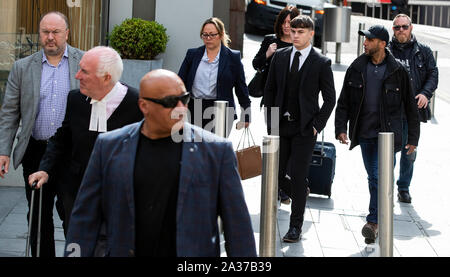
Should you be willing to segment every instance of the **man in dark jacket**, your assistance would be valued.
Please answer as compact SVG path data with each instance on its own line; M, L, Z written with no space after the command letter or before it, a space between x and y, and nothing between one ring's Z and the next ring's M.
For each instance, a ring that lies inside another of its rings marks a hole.
M394 132L394 147L396 152L401 150L402 144L402 106L404 106L408 127L408 141L405 147L408 151L408 155L414 152L418 144L420 129L416 104L406 69L392 55L386 47L389 40L389 33L382 25L374 25L366 31L359 31L359 34L366 37L364 44L365 53L356 59L347 70L342 90L337 105L335 119L335 126L336 138L342 143L348 144L347 129L347 121L349 124L350 150L360 144L364 163L368 176L370 196L369 213L362 231L366 243L374 243L378 233L378 198L378 132Z
M413 27L410 17L405 14L398 14L393 21L393 29L394 35L389 45L389 47L394 57L405 65L409 73L415 97L417 101L417 107L419 111L419 118L421 122L427 122L431 116L430 108L428 104L438 84L438 70L431 49L427 46L418 42L412 32ZM411 203L411 197L409 193L409 188L413 173L414 162L416 158L416 152L411 155L406 155L406 150L402 148L400 163L400 175L397 182L398 190L398 201L406 203ZM404 120L403 129L403 145L406 145L406 139L408 130Z
M265 88L264 98L267 109L267 134L280 135L279 166L278 178L280 187L292 200L289 230L283 238L284 242L294 243L300 239L304 220L304 214L308 190L305 180L308 175L310 163L318 133L324 129L328 119L332 112L336 101L335 91L330 59L315 51L310 43L314 35L314 22L309 16L301 15L291 20L291 36L293 43L293 47L287 47L277 50L272 59ZM323 99L323 105L319 107L319 93ZM290 176L290 180L285 177Z
M110 47L99 46L87 51L79 63L80 69L75 77L80 81L80 89L70 91L68 96L67 107L64 120L54 136L50 138L45 152L39 166L39 170L29 176L29 185L36 181L38 189L47 182L49 177L55 174L55 166L61 163L64 158L68 159L69 165L66 171L62 172L63 177L61 181L63 203L65 215L65 235L68 228L73 206L84 174L87 168L90 156L97 138L99 134L116 129L142 120L143 115L138 106L138 91L134 88L125 86L119 82L123 69L123 63L118 53Z

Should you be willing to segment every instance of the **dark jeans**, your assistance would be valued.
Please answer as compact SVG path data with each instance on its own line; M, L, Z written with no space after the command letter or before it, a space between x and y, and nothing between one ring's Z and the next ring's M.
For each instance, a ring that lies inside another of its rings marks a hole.
M399 178L397 182L398 190L401 191L409 191L409 187L412 179L414 166L414 161L415 163L417 153L416 151L409 155L407 155L408 150L404 148L407 144L408 138L408 128L407 121L405 120L403 121L402 140L402 146L400 162L400 169Z
M367 139L361 138L359 140L363 159L365 168L368 175L368 180L370 196L369 209L369 214L366 218L367 222L378 223L378 138ZM396 162L394 157L394 167Z
M313 130L311 130L311 136L302 136L299 131L298 121L289 122L281 118L280 125L280 144L279 167L279 173L278 178L279 182L279 186L292 200L290 222L290 227L296 227L301 230L304 219L304 213L306 204L307 192L307 187L306 180L308 173L313 151L317 136L313 136ZM286 178L286 174L290 176L290 180Z
M40 251L40 257L54 257L55 255L54 228L53 219L53 211L55 196L57 195L56 176L51 176L48 183L43 186L42 209ZM28 179L29 175L37 171L42 157L45 152L46 144L36 140L31 137L26 151L22 160L23 174L25 185L26 196L28 203L28 208L27 221L29 220L29 216L31 203L31 197L32 191L28 183ZM34 199L33 216L30 240L32 256L36 256L38 219L39 211L39 199L40 191L36 189ZM64 210L61 202L57 201L56 207L60 217L64 222Z

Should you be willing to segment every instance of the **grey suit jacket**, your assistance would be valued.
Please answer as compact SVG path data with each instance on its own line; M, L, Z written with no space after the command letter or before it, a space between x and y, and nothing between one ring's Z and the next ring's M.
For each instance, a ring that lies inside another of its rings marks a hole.
M15 62L10 72L7 83L3 104L0 110L0 155L11 156L14 139L18 129L20 120L22 122L21 132L17 135L18 142L14 150L13 164L16 169L21 162L29 141L35 121L39 105L43 50ZM79 88L79 81L74 78L79 68L79 64L84 52L68 45L69 64L70 86L71 90Z

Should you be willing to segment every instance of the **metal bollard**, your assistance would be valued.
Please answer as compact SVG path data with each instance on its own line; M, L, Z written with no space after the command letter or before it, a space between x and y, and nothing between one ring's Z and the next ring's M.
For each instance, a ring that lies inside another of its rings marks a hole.
M280 141L279 136L264 136L263 141L263 158L261 198L260 229L260 236L259 257L274 257L276 250L276 234L277 216L278 180L279 158L279 151Z
M340 42L336 42L336 51L335 62L336 64L340 64L341 62L341 44Z
M357 56L359 57L361 54L362 56L363 50L364 36L362 36L358 35L358 41ZM361 31L365 29L365 23L359 23L359 31Z
M431 97L429 105L430 105L431 117L432 118L434 118L435 106L435 102L436 90L433 94L433 96ZM433 51L433 55L436 63L437 64L438 51Z
M393 257L393 194L394 172L394 133L390 132L379 133L378 138L378 215L379 237L380 257Z
M228 101L221 101L217 100L219 101L214 101L214 107L215 111L214 116L215 114L214 121L215 119L214 130L215 134L221 137L227 137L227 133L226 135L227 129L226 125Z
M218 100L214 102L214 109L215 114L214 121L214 131L216 135L226 138L227 136L227 129L226 125L227 113L228 101L220 101ZM220 217L219 217L217 221L218 221L218 226L220 234L224 233L223 227L223 223Z

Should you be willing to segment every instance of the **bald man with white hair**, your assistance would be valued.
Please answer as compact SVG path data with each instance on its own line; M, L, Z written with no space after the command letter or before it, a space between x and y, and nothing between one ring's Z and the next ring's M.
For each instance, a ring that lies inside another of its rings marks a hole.
M39 167L39 171L29 175L29 184L37 183L37 188L43 186L54 172L55 165L61 163L65 157L71 157L60 182L65 213L65 226L68 226L73 205L93 148L97 137L101 133L109 131L140 121L143 117L138 105L138 91L119 82L123 69L123 63L118 53L110 47L98 46L86 52L79 63L80 69L75 76L80 82L80 89L70 91L67 100L67 107L64 121L53 137L49 140L47 148Z

